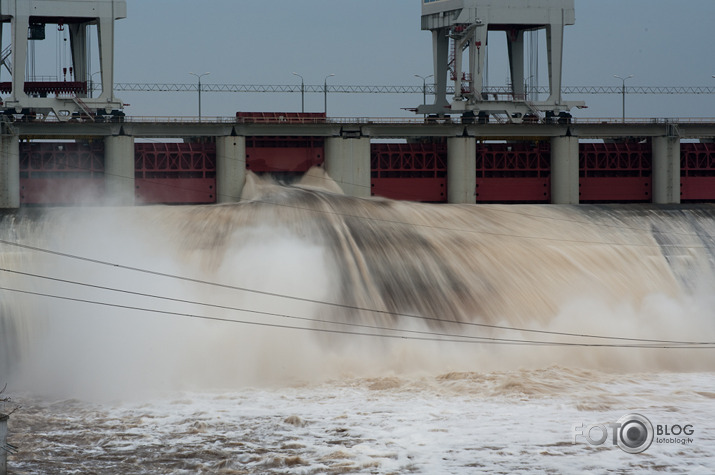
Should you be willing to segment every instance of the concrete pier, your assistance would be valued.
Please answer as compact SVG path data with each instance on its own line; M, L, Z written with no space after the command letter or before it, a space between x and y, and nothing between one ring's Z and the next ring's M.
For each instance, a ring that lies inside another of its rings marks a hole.
M4 134L0 136L0 208L9 209L20 208L20 183L19 164L20 160L19 155L19 140L18 136L10 134Z
M227 203L240 201L246 177L246 138L241 136L222 136L216 138L216 193L217 203Z
M551 138L551 203L556 204L579 204L579 141L577 137L567 136Z
M677 137L653 137L652 142L652 197L653 203L662 204L676 204L680 203L680 170L681 166L680 161L680 139Z
M5 448L7 447L8 417L7 415L0 413L0 475L7 475L7 451Z
M340 187L346 195L356 197L371 197L371 150L369 137L348 138L338 137L327 137L325 141L325 169L328 174Z
M476 203L476 138L472 137L456 137L447 139L447 177L448 203L461 204L472 204Z
M122 135L110 136L105 138L105 198L108 204L116 206L133 206L135 202L135 179L134 140L132 136Z

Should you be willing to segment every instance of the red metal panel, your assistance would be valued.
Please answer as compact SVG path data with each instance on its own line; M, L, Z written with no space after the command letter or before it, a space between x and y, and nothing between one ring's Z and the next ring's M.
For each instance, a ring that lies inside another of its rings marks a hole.
M522 202L545 203L550 201L550 178L532 178L528 177L514 178L478 178L476 181L476 202Z
M477 178L514 178L521 177L546 178L550 176L550 148L548 143L516 142L518 143L485 143L477 145L477 160L476 164Z
M596 143L580 143L580 178L579 182L580 202L650 202L652 197L652 161L651 144L647 142L632 142Z
M93 142L20 142L20 200L22 204L67 205L91 202L101 199L104 189L104 145L102 140Z
M685 177L681 178L681 201L715 201L715 176L709 177Z
M237 123L322 123L326 122L326 113L274 112L236 112Z
M20 178L20 202L24 205L71 205L100 203L104 195L104 178L82 178L72 177L60 178Z
M216 148L215 143L135 143L135 172L137 178L161 177L166 178L204 178L215 177L216 165Z
M215 190L216 182L215 178L138 178L135 180L136 192L136 197L139 204L154 204L158 203L167 204L207 204L216 202L216 195Z
M519 143L485 143L477 145L475 194L477 202L503 202L508 203L519 202L546 203L550 201L550 148L548 143L517 142Z
M429 202L446 202L447 198L447 182L445 178L372 178L372 195L398 200Z
M136 198L143 203L216 203L216 148L215 143L135 143L135 174Z
M595 201L618 202L643 202L651 201L652 185L652 181L650 177L597 177L589 179L580 178L579 189L580 201L584 202Z
M324 139L320 137L246 137L246 167L255 172L305 172L313 166L322 165L324 161Z
M447 202L447 152L445 143L381 143L371 145L371 161L372 195L396 199L426 202Z
M715 201L715 143L683 143L681 146L681 201Z

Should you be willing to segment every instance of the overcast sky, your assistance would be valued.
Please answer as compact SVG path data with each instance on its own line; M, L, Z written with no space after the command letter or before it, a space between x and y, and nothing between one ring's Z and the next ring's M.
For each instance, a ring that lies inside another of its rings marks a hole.
M304 76L307 84L322 84L327 74L336 74L328 80L331 85L397 85L422 84L414 75L432 74L431 33L420 30L421 0L127 0L128 18L117 22L115 82L152 82L191 83L197 81L189 72L210 72L203 82L247 84L299 84L301 79L291 74L294 70ZM715 36L712 23L715 18L715 1L703 0L576 0L576 25L567 27L564 63L564 85L621 85L612 75L635 75L626 84L636 86L715 86ZM632 117L715 117L715 95L690 96L628 95L627 114ZM238 111L300 111L300 94L203 93L204 116L229 116ZM360 95L330 94L328 107L330 116L402 116L408 113L401 109L421 104L421 95ZM122 93L117 95L130 105L127 110L128 115L197 115L197 93ZM489 85L503 85L507 81L506 48L502 32L490 34ZM616 117L621 115L620 95L592 95L567 99L586 100L589 108L575 112L575 116ZM323 111L323 94L306 94L307 111ZM542 84L546 85L545 48L541 44Z

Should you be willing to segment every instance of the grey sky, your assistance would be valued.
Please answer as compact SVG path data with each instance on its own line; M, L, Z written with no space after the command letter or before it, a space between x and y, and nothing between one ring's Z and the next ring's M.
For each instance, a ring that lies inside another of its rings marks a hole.
M414 74L431 75L432 65L430 33L420 31L420 0L128 0L128 18L117 23L115 82L162 82L193 83L197 79L188 72L212 72L204 81L210 83L269 84L297 84L301 80L290 73L296 71L304 76L307 84L321 84L330 73L329 84L394 85L421 84ZM708 0L576 0L576 25L567 28L564 67L564 85L620 85L613 75L634 75L627 85L660 86L715 86L715 49L711 22L715 15L715 2ZM627 115L641 117L715 117L715 96L692 96L628 95ZM204 116L229 116L238 111L300 111L300 94L203 93ZM421 95L329 95L329 113L333 116L409 116L402 108L413 107L421 102ZM197 93L122 93L118 95L130 105L126 112L131 115L197 115ZM622 99L617 95L593 95L567 98L586 100L589 108L575 113L579 116L620 117ZM505 60L506 46L500 34L490 35L489 85L504 85L508 77ZM307 111L323 111L323 94L306 95ZM545 49L541 43L541 64L545 64ZM547 84L541 67L542 85Z

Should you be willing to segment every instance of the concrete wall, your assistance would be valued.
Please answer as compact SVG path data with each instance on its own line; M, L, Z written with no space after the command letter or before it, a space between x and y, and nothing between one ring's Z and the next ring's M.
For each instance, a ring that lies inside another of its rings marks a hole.
M20 202L19 148L19 139L16 135L0 135L0 208L20 208Z
M109 136L105 138L105 197L107 204L118 206L132 206L135 202L135 179L134 140L132 136L120 135L118 136Z
M370 139L366 137L352 138L330 137L325 139L325 169L328 174L340 187L346 195L356 197L371 197L371 168L370 164L371 156Z
M217 203L223 203L238 202L240 200L246 177L246 138L241 136L225 136L216 138L216 191Z
M447 142L447 180L448 202L458 204L472 204L476 203L476 138L472 137L458 137L454 138L449 138Z
M680 160L680 140L676 137L654 137L652 140L652 195L653 203L662 204L676 204L680 203L680 171L681 167Z
M555 137L551 139L551 203L556 204L579 204L579 141L577 137L567 136Z

